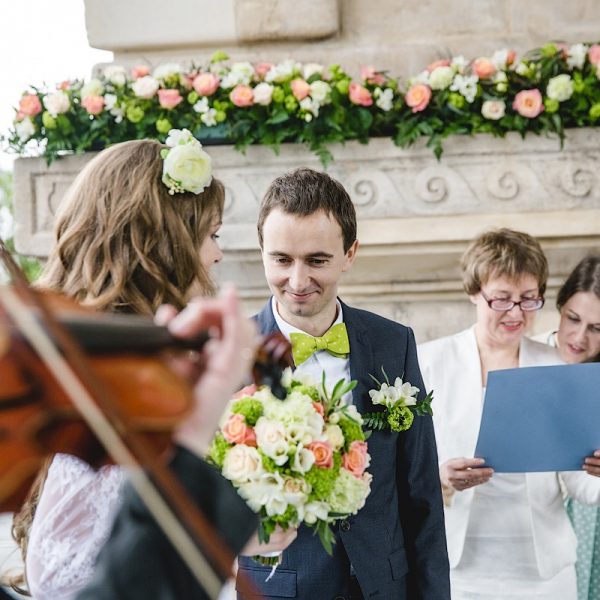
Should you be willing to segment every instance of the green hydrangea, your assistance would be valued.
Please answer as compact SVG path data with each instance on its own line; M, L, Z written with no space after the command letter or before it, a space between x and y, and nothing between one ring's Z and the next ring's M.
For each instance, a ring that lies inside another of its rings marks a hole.
M339 473L342 459L340 452L335 452L333 456L334 460L333 468L329 469L313 466L305 475L305 480L311 485L312 490L310 495L311 499L322 500L328 499L332 492L335 481Z
M333 489L329 498L330 506L330 512L344 514L354 514L363 506L368 492L368 484L360 478L357 478L345 469L342 469L334 483Z
M357 440L361 441L364 440L364 434L361 427L357 422L347 418L341 417L338 424L342 431L344 436L345 444L344 446L346 450L352 442Z
M55 129L57 126L56 120L49 112L45 111L42 115L42 122L45 128L48 129Z
M450 92L448 99L448 104L458 109L462 109L465 105L466 100L460 93L456 92Z
M285 93L283 89L279 86L275 86L273 90L272 97L272 101L276 103L280 103L284 101L285 97Z
M410 408L401 404L397 404L389 410L387 419L390 427L393 431L400 432L409 429L412 424L414 419L414 415Z
M589 116L591 120L595 121L599 119L600 119L600 103L594 103L589 110Z
M199 99L199 94L195 91L191 91L187 96L187 102L192 105L194 105Z
M227 452L231 447L231 445L225 439L221 433L217 433L210 446L208 455L211 461L220 468L222 468L225 456Z
M263 415L263 406L260 401L249 397L245 397L236 401L231 408L232 413L240 414L244 416L246 424L252 427L256 424L257 420Z
M226 119L226 115L225 111L221 110L218 110L215 115L215 119L217 122L218 123L224 122Z
M156 120L156 128L159 133L164 134L168 133L172 128L173 128L171 123L168 119L162 118Z
M342 79L335 84L335 86L337 90L340 94L345 96L349 92L350 80L348 79Z
M560 104L558 100L550 99L551 98L546 98L544 102L545 111L550 114L553 113L557 112L559 110Z
M285 98L285 107L288 112L291 113L295 112L298 107L298 103L294 97L290 95Z
M315 386L307 385L297 382L292 382L292 390L302 393L310 397L313 401L318 402L320 401L320 398L318 390Z
M145 114L143 109L138 106L129 106L126 111L126 116L129 121L133 123L139 123L143 119Z

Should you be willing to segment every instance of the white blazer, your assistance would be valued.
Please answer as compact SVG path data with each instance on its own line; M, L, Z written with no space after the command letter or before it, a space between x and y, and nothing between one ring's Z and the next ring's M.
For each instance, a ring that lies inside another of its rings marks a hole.
M419 364L427 390L433 390L433 417L440 465L451 458L474 457L482 413L482 381L480 359L473 327L458 334L418 345ZM565 510L558 472L526 473L526 484L531 514L532 531L539 573L542 578L549 578L576 561L576 539ZM451 568L457 567L462 555L474 489L455 493L445 511L448 551ZM560 476L570 496L585 504L600 505L600 478L590 476L583 472L561 472ZM557 364L561 362L556 349L523 337L520 348L519 366L539 366Z

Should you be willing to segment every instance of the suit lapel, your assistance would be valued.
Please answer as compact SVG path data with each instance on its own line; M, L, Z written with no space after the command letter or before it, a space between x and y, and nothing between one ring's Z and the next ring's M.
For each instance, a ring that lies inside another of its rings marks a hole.
M358 384L353 391L353 403L361 413L373 411L373 408L367 400L369 400L368 391L374 387L374 383L369 376L369 373L377 376L374 369L372 348L370 342L367 330L354 310L341 302L343 310L344 320L347 328L350 347L350 376L352 380L357 380Z
M280 333L279 327L278 327L272 311L272 302L270 298L259 313L255 317L258 324L260 333L265 335L276 332Z

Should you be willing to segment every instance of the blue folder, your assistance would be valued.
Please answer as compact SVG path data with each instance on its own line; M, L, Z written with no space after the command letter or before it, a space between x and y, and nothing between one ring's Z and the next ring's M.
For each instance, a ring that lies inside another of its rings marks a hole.
M600 447L600 363L586 364L532 367L494 371L489 373L481 423L475 456L484 458L487 466L491 467L497 472L581 471L584 459Z

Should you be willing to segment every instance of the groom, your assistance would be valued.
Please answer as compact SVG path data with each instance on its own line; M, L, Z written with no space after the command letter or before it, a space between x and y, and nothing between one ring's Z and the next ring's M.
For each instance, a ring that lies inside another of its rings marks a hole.
M354 206L343 186L326 174L307 169L300 169L273 180L259 209L258 232L266 278L273 295L257 318L262 333L280 330L288 339L293 332L327 339L326 332L334 325L343 323L347 331L349 353L318 351L308 357L305 346L295 354L296 367L320 381L322 371L331 385L341 378L358 380L358 384L349 399L361 413L374 411L368 392L375 387L370 375L382 379L382 366L391 382L398 376L420 389L420 398L425 392L417 361L414 337L410 329L374 314L345 305L337 297L338 284L343 273L351 267L358 249ZM450 596L442 501L435 442L431 417L417 416L409 430L399 434L385 430L374 432L368 441L373 479L367 503L356 516L340 521L334 528L337 542L331 557L324 551L318 538L309 528L301 527L296 540L283 554L282 563L269 579L270 569L244 557L240 557L239 570L254 581L265 598L295 598L305 600L345 599L448 600ZM319 348L328 343L321 339Z

